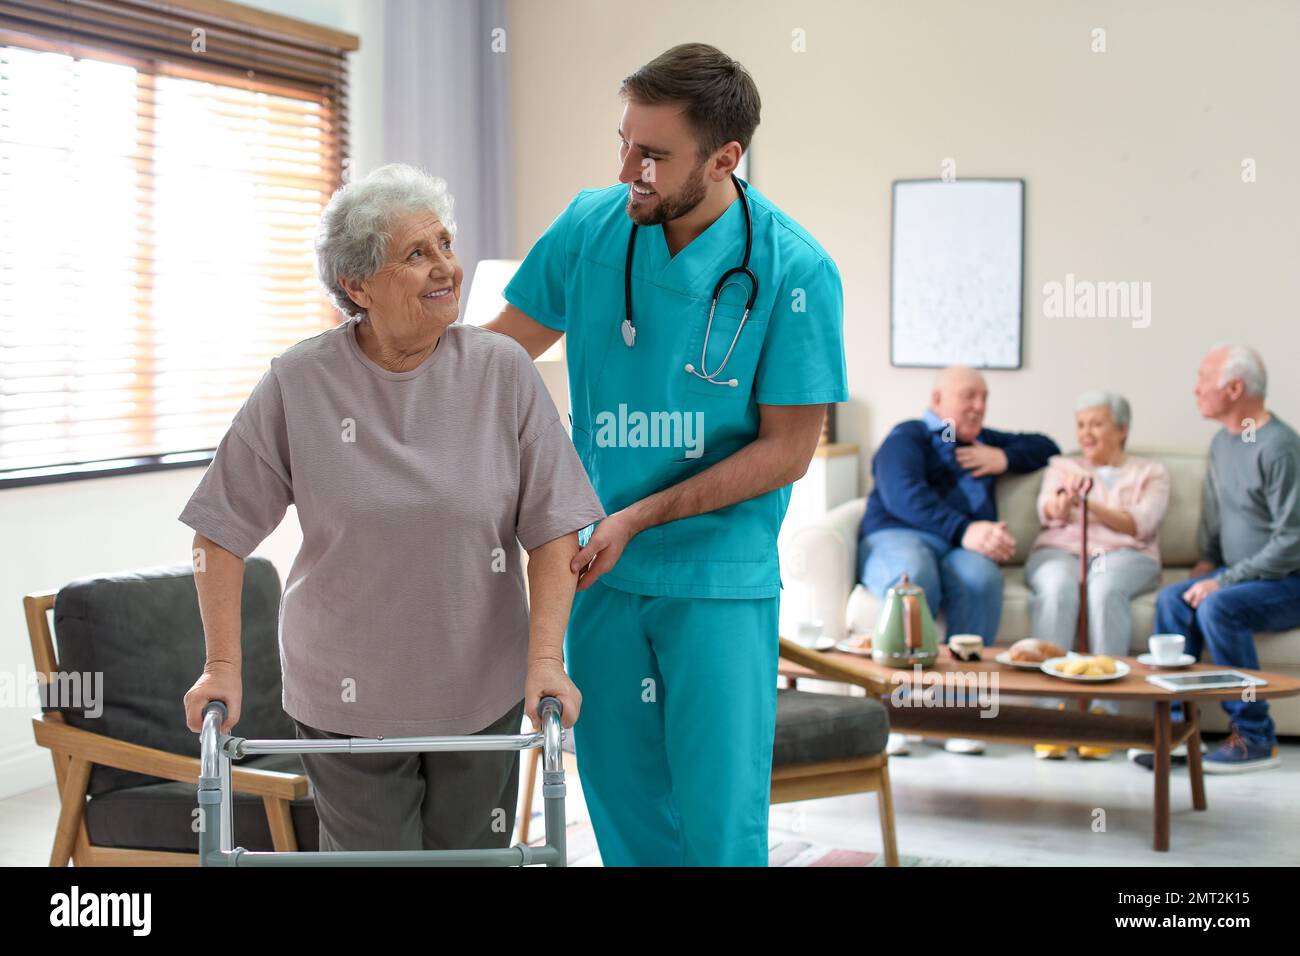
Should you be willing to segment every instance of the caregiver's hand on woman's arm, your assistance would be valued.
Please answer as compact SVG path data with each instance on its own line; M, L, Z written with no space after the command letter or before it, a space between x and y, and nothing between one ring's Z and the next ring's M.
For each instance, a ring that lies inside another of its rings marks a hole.
M195 564L195 579L204 629L207 652L203 673L183 698L187 725L192 732L202 731L202 710L210 701L221 700L226 704L228 716L219 731L226 733L237 724L240 717L242 697L241 656L241 603L244 560L197 532L194 538Z
M565 672L563 662L563 640L572 605L578 575L570 569L570 563L579 550L578 535L574 532L549 541L529 551L528 571L530 604L530 636L524 697L526 714L536 730L541 726L538 710L541 697L555 696L562 704L561 725L571 728L579 717L582 695Z

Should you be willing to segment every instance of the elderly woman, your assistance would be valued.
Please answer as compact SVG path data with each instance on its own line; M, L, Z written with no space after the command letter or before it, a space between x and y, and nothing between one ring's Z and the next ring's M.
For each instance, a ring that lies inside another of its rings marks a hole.
M319 278L347 322L298 343L276 358L236 416L179 520L196 530L194 545L204 559L195 574L207 645L206 668L185 699L188 725L198 731L204 703L219 698L230 708L225 732L240 719L240 615L243 560L278 525L290 503L297 508L303 541L286 581L279 615L284 707L303 738L519 733L524 712L538 725L537 705L545 694L559 697L568 727L577 719L581 697L564 672L562 641L577 581L569 563L579 549L577 532L604 516L567 433L527 353L509 337L456 322L463 272L453 249L452 201L442 180L394 163L336 191L324 212L316 243ZM506 847L516 806L518 753L304 754L303 763L314 787L322 851ZM527 550L532 613L530 618L518 546Z
M1077 439L1083 456L1050 458L1037 500L1042 529L1026 562L1025 575L1032 593L1030 607L1033 635L1071 651L1075 646L1079 613L1079 571L1082 536L1081 490L1086 479L1093 480L1087 503L1089 522L1088 619L1090 652L1115 656L1127 655L1131 639L1131 599L1158 586L1161 568L1157 537L1169 501L1169 475L1162 464L1126 454L1124 450L1131 420L1129 403L1120 395L1096 390L1082 395L1075 404ZM1037 757L1060 759L1066 755L1066 747L1040 744L1035 747ZM1083 746L1078 751L1084 759L1106 759L1109 749ZM1113 701L1093 701L1094 712L1116 713Z

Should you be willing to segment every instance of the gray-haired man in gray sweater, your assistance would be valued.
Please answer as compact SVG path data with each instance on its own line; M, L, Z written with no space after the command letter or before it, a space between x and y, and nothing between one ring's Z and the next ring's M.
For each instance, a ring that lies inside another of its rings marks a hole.
M1224 425L1212 441L1199 530L1200 560L1187 580L1162 588L1157 599L1156 632L1185 634L1187 652L1199 657L1204 645L1216 664L1259 669L1254 634L1300 628L1300 435L1265 407L1266 373L1261 357L1251 348L1223 345L1210 351L1201 363L1195 392L1199 413ZM1279 763L1275 728L1265 701L1230 700L1222 703L1232 720L1232 735L1203 764L1206 773L1231 773L1271 767Z

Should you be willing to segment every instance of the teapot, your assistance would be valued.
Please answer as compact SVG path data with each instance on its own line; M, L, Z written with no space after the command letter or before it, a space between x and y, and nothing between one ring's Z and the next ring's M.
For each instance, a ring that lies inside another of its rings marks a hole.
M885 596L872 646L872 657L878 663L895 667L927 666L934 663L938 656L936 625L928 607L923 589L909 581L905 573Z

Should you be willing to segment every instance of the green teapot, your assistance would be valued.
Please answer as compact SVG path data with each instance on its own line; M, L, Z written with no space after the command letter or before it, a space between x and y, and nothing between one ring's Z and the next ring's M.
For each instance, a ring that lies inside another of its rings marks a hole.
M907 668L934 664L938 656L936 625L928 607L923 589L909 581L905 573L886 594L872 643L872 656L875 661L888 666Z

